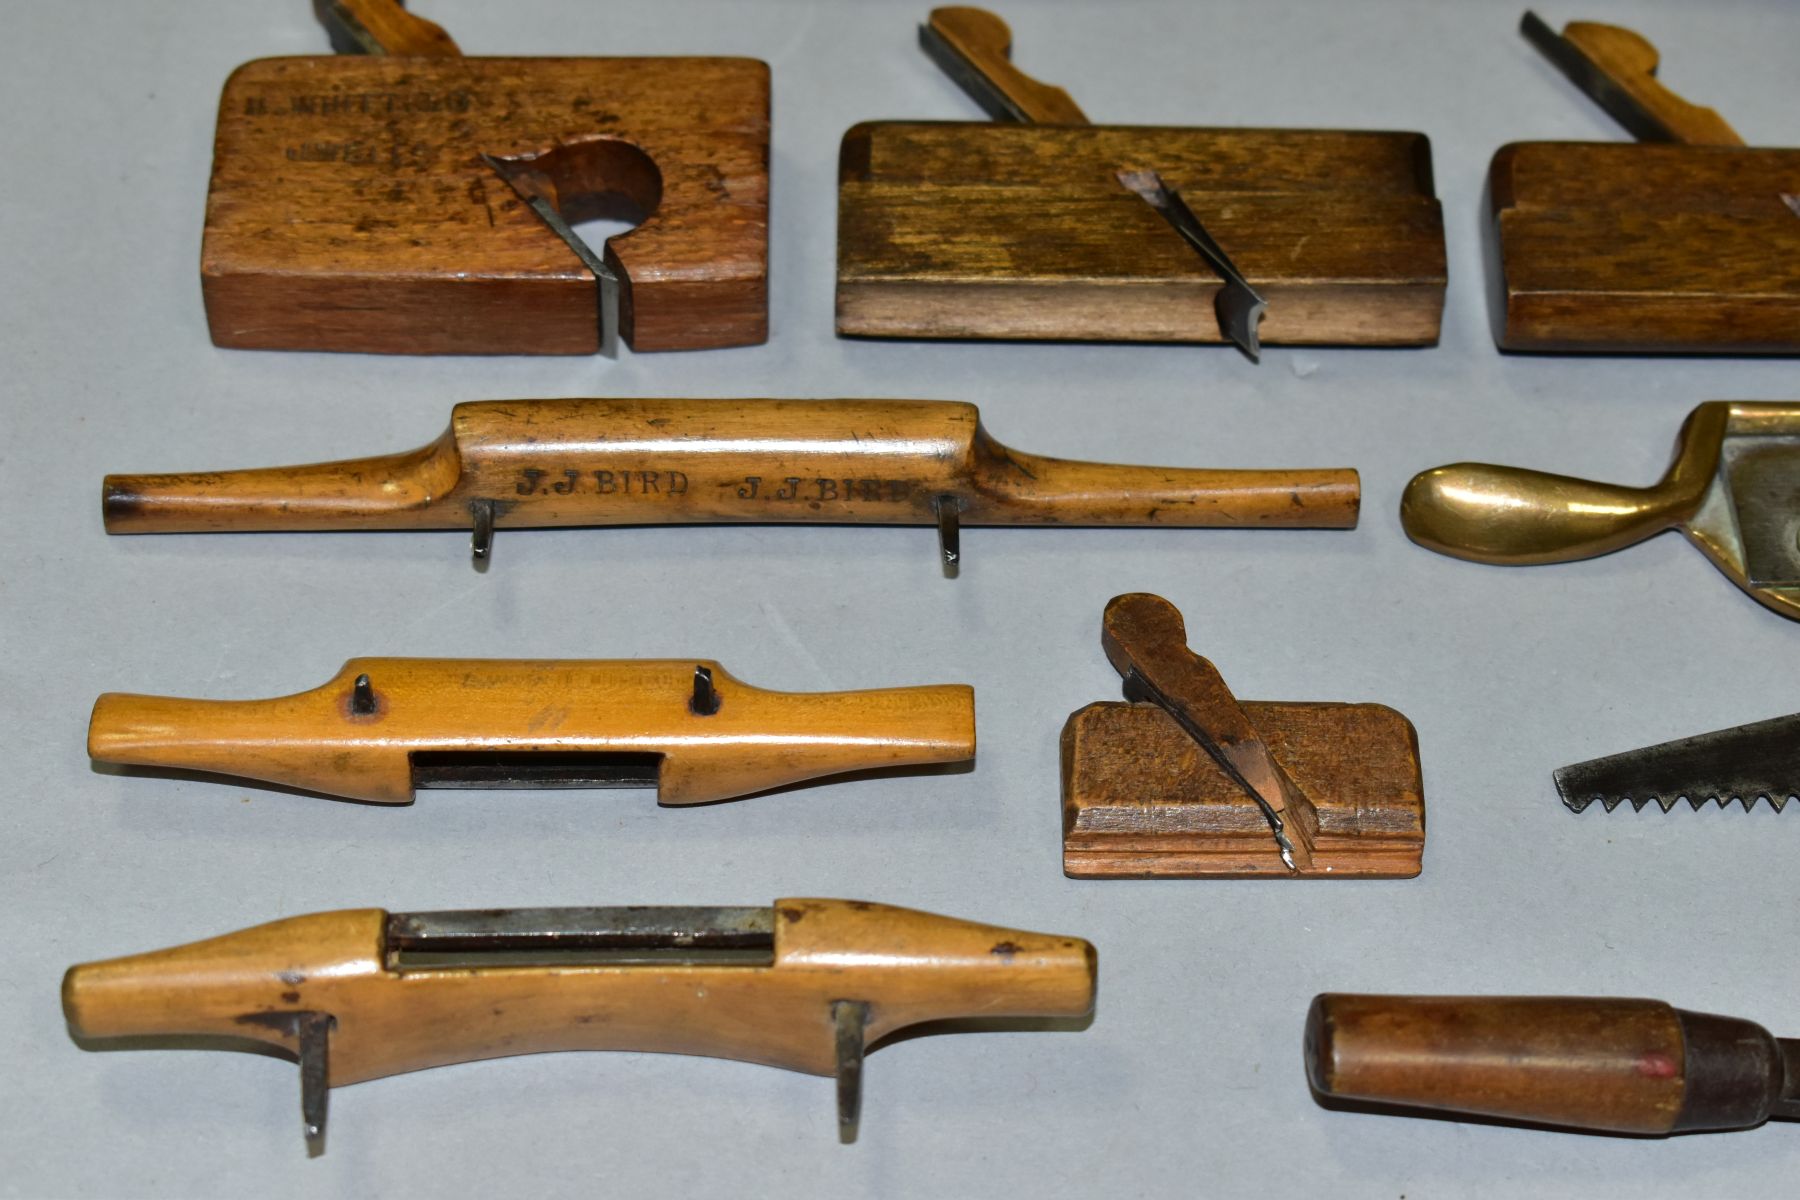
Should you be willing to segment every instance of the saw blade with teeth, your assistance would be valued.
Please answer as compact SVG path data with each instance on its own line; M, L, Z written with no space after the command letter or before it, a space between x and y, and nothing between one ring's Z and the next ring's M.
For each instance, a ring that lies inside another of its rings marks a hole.
M1710 801L1724 807L1737 800L1746 812L1760 799L1766 799L1778 813L1800 793L1800 713L1689 737L1563 767L1554 773L1555 783L1566 807L1579 814L1597 800L1610 812L1624 802L1639 811L1654 802L1666 813L1684 798L1696 810Z

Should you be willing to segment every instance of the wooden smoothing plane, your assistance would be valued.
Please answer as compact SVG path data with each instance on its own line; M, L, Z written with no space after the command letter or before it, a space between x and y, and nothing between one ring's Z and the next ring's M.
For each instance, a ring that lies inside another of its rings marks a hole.
M454 408L450 429L431 445L401 454L309 466L192 474L108 476L104 486L104 522L111 533L391 529L472 529L475 565L485 566L496 527L753 523L936 524L946 574L960 568L960 525L1074 525L1263 528L1352 528L1357 522L1360 486L1355 470L1214 470L1102 465L1040 457L1002 447L982 428L974 405L930 401L574 399L467 403Z
M1535 1126L1647 1137L1749 1128L1773 1119L1800 1120L1800 1039L1778 1038L1747 1020L1680 1010L1656 1000L1560 997L1449 997L1325 994L1314 999L1306 1025L1304 1056L1310 1084L1327 1107L1394 1106L1428 1112L1464 1114Z
M1102 644L1134 703L1096 702L1073 713L1065 725L1061 744L1065 875L1080 878L1220 877L1407 878L1419 875L1425 836L1425 812L1416 732L1404 715L1382 705L1308 702L1239 702L1210 662L1189 650L1182 615L1162 597L1138 592L1113 598L1104 610Z
M405 914L368 908L300 916L173 948L72 967L61 992L69 1028L76 1039L147 1038L253 1039L299 1059L303 1129L310 1154L323 1152L329 1088L435 1066L528 1053L587 1049L679 1053L747 1061L836 1078L840 1140L852 1142L858 1126L866 1047L900 1029L946 1019L1082 1018L1092 1011L1097 963L1094 947L1080 939L1013 930L861 901L786 899L762 908L653 907L513 909Z
M1489 172L1490 250L1496 342L1507 350L1581 352L1796 353L1800 351L1800 149L1750 148L1715 111L1688 103L1658 83L1656 47L1627 28L1586 22L1569 23L1560 35L1528 11L1520 31L1552 64L1642 143L1520 142L1497 151Z
M1422 472L1409 483L1400 507L1403 526L1414 542L1443 554L1493 564L1528 565L1573 561L1620 550L1673 527L1680 530L1730 579L1757 601L1789 619L1800 619L1800 403L1704 402L1690 413L1678 436L1674 461L1661 481L1649 487L1630 487L1490 464L1459 463Z
M1009 62L1010 32L1002 19L979 8L935 8L920 33L922 46L998 123L869 121L847 131L840 150L837 330L845 336L1234 343L1254 359L1262 343L1427 346L1437 341L1447 278L1441 211L1434 192L1428 139L1419 133L1091 125L1065 91L1033 81Z
M319 688L275 699L223 701L108 693L96 701L89 726L88 753L97 762L222 774L384 805L410 803L415 788L653 788L664 806L711 803L844 772L967 761L976 754L973 690L964 684L834 693L784 693L755 688L707 660L549 660L358 658Z
M729 58L464 58L443 30L403 10L397 0L315 0L341 56L276 57L247 63L229 77L221 101L202 252L203 292L213 341L224 347L413 354L611 354L617 338L639 351L738 346L766 341L770 82L763 62ZM637 227L590 248L571 226L601 217L638 221Z

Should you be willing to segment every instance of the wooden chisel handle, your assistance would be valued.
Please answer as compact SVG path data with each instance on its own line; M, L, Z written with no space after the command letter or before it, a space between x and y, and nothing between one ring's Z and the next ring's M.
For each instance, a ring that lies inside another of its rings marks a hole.
M1800 1118L1800 1042L1776 1038L1749 1021L1684 1011L1655 1000L1545 997L1423 997L1329 994L1316 997L1307 1021L1304 1056L1311 1085L1322 1097L1467 1114L1588 1131L1649 1135L1746 1128L1774 1117Z

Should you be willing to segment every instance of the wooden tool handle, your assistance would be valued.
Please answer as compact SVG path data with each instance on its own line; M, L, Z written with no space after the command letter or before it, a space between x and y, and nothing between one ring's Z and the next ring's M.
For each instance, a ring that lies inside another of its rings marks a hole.
M107 476L102 497L106 528L113 533L471 527L471 503L490 502L497 527L726 522L827 522L935 524L940 499L955 499L965 525L1058 524L1348 528L1356 523L1359 484L1354 470L1254 471L1117 466L1044 458L1009 450L984 433L972 405L926 401L672 400L493 401L456 406L450 431L430 446L402 454L309 466L190 474Z
M339 52L399 56L455 57L462 55L459 47L440 26L406 11L400 0L314 0L315 12L330 34L334 48Z
M973 691L964 684L830 693L785 693L744 684L711 660L542 661L363 658L349 661L334 679L315 689L276 699L224 701L107 693L96 701L89 727L88 752L95 761L220 773L369 802L408 803L424 755L506 755L519 768L520 787L543 773L532 764L574 755L645 757L660 802L671 806L713 802L849 771L966 761L975 754ZM695 668L708 671L714 711L695 711ZM364 704L358 701L358 681L367 678Z
M1038 82L1011 64L1011 30L998 15L980 8L955 6L932 9L921 39L929 54L996 119L1045 124L1087 124L1088 118L1063 88ZM971 72L979 78L972 81L966 77Z
M1324 1097L1471 1114L1579 1129L1643 1135L1747 1127L1767 1119L1781 1102L1786 1076L1782 1047L1765 1029L1746 1021L1678 1010L1658 1001L1632 999L1419 997L1327 994L1315 998L1306 1025L1305 1057L1311 1086Z
M1656 76L1660 55L1653 44L1629 28L1590 22L1569 22L1561 35L1581 51L1593 64L1655 118L1676 141L1692 145L1743 146L1743 140L1715 110L1690 103L1661 85Z
M786 899L775 902L772 961L765 965L668 962L651 965L511 965L408 968L394 963L385 944L386 912L372 908L295 917L175 948L72 967L63 980L63 1007L72 1033L83 1038L181 1035L253 1039L294 1050L294 1036L275 1018L298 1010L331 1016L330 1084L337 1085L450 1063L545 1051L607 1049L702 1054L830 1075L836 1069L832 1004L846 999L868 1002L867 1041L920 1022L956 1018L1080 1017L1093 1006L1096 960L1093 947L1080 939L1008 929L861 901Z
M1618 550L1685 521L1697 510L1715 473L1731 406L1718 401L1696 407L1680 433L1675 461L1660 482L1648 488L1635 488L1510 467L1463 462L1422 472L1409 483L1402 500L1401 519L1408 536L1425 547L1455 557L1506 565L1529 565L1583 559Z

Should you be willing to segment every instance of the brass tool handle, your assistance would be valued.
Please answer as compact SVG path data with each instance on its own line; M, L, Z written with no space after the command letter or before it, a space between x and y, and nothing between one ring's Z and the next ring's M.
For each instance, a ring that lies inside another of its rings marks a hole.
M1439 553L1483 562L1512 565L1543 564L1589 558L1634 544L1677 524L1689 514L1658 488L1632 488L1518 468L1476 463L1458 463L1422 472L1410 482L1402 498L1402 524L1410 539Z
M340 53L401 56L458 57L462 54L454 40L437 24L406 11L401 0L314 0L315 12L331 36L333 47Z
M1784 1047L1764 1029L1747 1021L1682 1011L1655 1000L1540 997L1424 997L1327 994L1315 998L1306 1025L1305 1058L1310 1083L1321 1096L1363 1103L1389 1104L1585 1130L1644 1135L1747 1127L1782 1113L1787 1083Z
M1003 19L981 8L955 6L932 9L927 24L921 27L921 44L939 65L995 119L1042 124L1088 124L1088 118L1063 88L1038 82L1015 67L1010 60L1011 31Z

